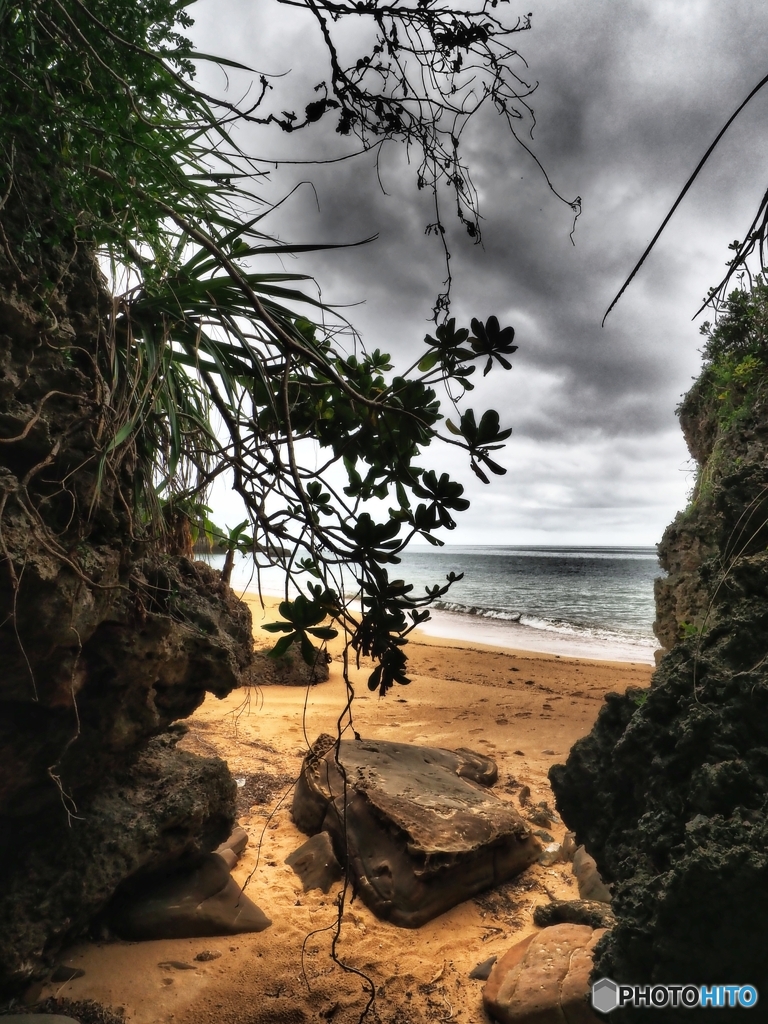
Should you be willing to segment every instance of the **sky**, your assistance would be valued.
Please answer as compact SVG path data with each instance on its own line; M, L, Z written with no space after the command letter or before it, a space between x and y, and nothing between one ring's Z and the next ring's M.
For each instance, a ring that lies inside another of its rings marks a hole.
M764 58L768 8L759 0L525 0L534 27L515 41L538 88L531 99L537 122L531 145L556 187L566 198L581 196L584 209L571 244L571 212L552 195L542 175L497 117L481 115L467 137L467 155L480 196L484 244L476 247L458 227L451 233L455 315L460 323L494 314L517 329L513 371L493 374L471 395L474 408L495 407L513 434L500 460L509 472L486 488L457 460L455 451L431 451L422 460L462 481L472 505L446 540L450 544L653 545L687 498L695 475L676 419L675 408L700 368L700 318L692 320L707 290L721 280L730 242L744 233L766 186L768 90L756 97L727 134L636 280L601 328L605 310L723 122L767 70ZM352 242L378 233L371 245L307 257L288 268L314 274L326 301L345 305L367 348L382 348L404 367L418 354L444 270L436 242L423 233L432 214L415 185L415 168L394 144L383 152L378 168L370 155L327 166L280 166L262 190L274 199L300 186L268 223L269 230L294 241ZM321 40L303 12L265 0L201 0L192 9L197 45L279 76L272 84L289 99L327 75ZM300 160L340 154L343 143L321 124L289 138L270 128L256 130L246 141L251 152ZM233 526L237 513L220 491L213 506ZM209 70L204 81L221 86L222 74Z

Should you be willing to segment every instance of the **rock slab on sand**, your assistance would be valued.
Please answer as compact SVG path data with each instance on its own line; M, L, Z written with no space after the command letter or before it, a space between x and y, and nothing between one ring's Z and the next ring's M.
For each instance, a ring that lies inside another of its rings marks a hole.
M483 991L483 1002L486 1012L500 1024L599 1024L599 1019L590 1008L588 998L593 946L604 933L604 929L593 929L585 925L559 924L528 936L514 946L495 964Z
M487 790L498 774L492 759L462 748L456 751L385 741L341 741L339 751L340 770L332 737L321 735L305 759L293 803L293 817L299 829L313 836L323 829L330 833L339 856L347 848L353 882L363 900L376 915L404 927L417 927L477 893L509 880L535 861L542 847L515 809Z
M133 941L225 935L262 931L272 923L242 891L230 874L227 862L215 852L204 857L186 871L178 871L164 877L138 880L123 891L110 908L109 923L113 931L123 939Z

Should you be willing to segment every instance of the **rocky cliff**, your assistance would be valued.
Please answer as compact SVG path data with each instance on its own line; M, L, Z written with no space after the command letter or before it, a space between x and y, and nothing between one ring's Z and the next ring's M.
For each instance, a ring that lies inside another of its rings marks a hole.
M174 748L172 722L189 715L210 691L221 697L239 684L252 656L251 616L217 574L201 563L163 553L143 528L133 504L131 449L102 458L116 432L115 385L107 355L106 316L111 301L89 248L62 234L54 214L63 200L53 178L43 180L20 156L15 180L0 206L0 878L0 992L14 992L43 972L62 941L83 930L125 877L177 858L209 850L226 837L234 816L234 785L223 761L195 759Z
M707 346L705 369L678 410L685 437L700 470L689 507L666 530L659 553L669 576L657 583L657 634L666 649L649 690L609 695L592 732L574 746L566 764L553 767L550 777L563 818L595 857L605 878L613 883L617 926L599 943L593 976L629 982L751 983L768 992L768 968L760 940L768 910L768 496L768 354L762 339L767 321L764 292L750 299L734 298ZM640 1010L624 1019L675 1021L682 1011Z

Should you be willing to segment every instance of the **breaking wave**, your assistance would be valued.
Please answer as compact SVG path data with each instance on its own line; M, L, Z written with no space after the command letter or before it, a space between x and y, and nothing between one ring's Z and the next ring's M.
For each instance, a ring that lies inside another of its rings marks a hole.
M608 642L619 642L629 640L652 647L656 647L656 641L648 636L646 632L632 629L615 630L602 626L574 622L559 618L546 618L541 616L529 615L522 611L493 608L448 601L436 601L432 607L441 611L502 623L516 624L531 629L554 633L561 635Z

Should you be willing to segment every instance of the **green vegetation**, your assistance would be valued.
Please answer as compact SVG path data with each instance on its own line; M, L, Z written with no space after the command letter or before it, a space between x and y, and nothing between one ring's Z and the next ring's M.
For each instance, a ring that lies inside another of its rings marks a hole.
M707 339L703 352L706 362L715 362L725 357L757 355L765 356L768 351L768 285L760 275L749 289L738 289L731 292L714 326L708 322L702 325L701 332Z
M758 394L762 392L768 367L768 285L760 275L750 289L733 290L722 305L715 323L705 322L700 331L707 339L703 349L704 363L704 379L708 396L716 402L718 424L721 430L727 430L748 415Z
M95 472L94 503L102 486L132 467L132 535L172 550L199 528L265 563L279 563L305 596L283 606L281 651L295 640L309 658L308 634L325 640L331 630L319 624L328 614L345 628L353 649L378 661L369 685L385 692L394 681L407 682L403 647L407 634L456 577L420 596L389 573L403 547L417 535L437 544L436 530L455 527L454 514L467 508L461 485L418 465L423 450L438 438L463 450L479 479L506 472L491 456L510 434L494 411L462 410L442 433L441 394L455 405L471 390L475 366L509 368L515 333L492 317L460 329L448 316L450 283L435 305L435 327L409 369L398 373L386 352L365 352L340 318L313 297L300 274L275 273L267 261L317 247L277 242L264 228L269 208L254 191L264 174L259 158L240 149L237 128L245 124L275 125L290 133L324 120L340 136L354 135L363 149L398 140L420 155L417 184L435 195L436 221L428 228L446 245L437 186L450 185L460 223L475 240L479 230L474 190L461 156L461 135L468 118L485 104L492 104L512 130L527 112L530 90L514 73L510 35L528 27L527 19L506 25L496 18L496 1L468 10L424 0L411 6L307 0L329 58L330 73L299 111L284 111L267 78L252 72L253 89L241 107L196 88L195 67L211 60L239 74L244 66L196 52L183 34L191 25L188 0L0 0L0 206L9 214L0 242L19 283L25 282L41 312L57 287L51 253L86 248L109 270L102 339L92 364L108 397L102 443L80 467ZM214 480L224 473L248 510L248 522L227 533L209 523L206 497ZM370 48L345 64L335 45L336 25L345 19L368 24ZM346 602L351 575L363 610L355 615ZM75 510L73 521L86 522L93 505Z
M691 639L700 636L703 632L703 628L696 624L688 621L681 621L678 626L678 631L680 639Z

